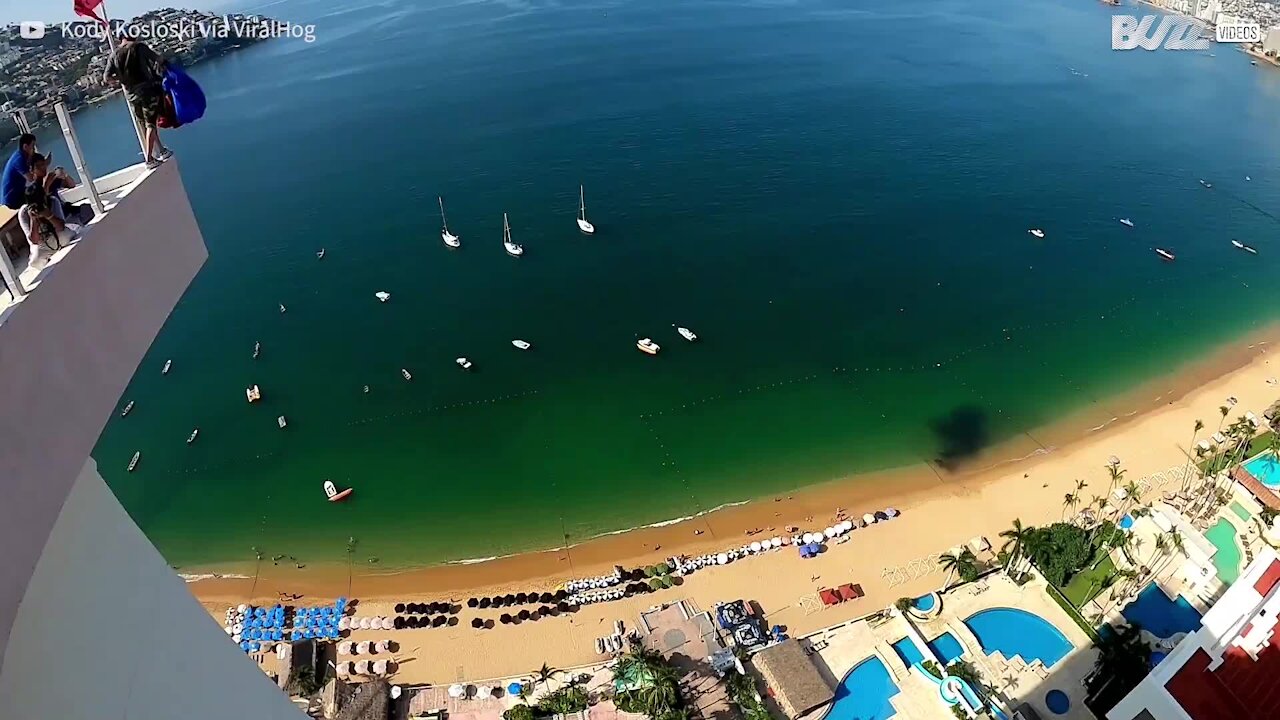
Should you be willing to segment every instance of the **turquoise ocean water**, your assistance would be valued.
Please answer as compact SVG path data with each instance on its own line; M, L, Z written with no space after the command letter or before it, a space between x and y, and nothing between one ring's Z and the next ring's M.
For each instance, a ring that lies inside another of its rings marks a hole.
M958 0L735 2L461 2L285 0L260 11L317 28L315 44L280 39L194 68L211 101L208 117L171 135L211 258L173 314L124 397L137 403L130 417L111 421L93 455L124 506L175 565L252 560L251 547L312 562L342 559L349 535L386 565L426 564L545 547L865 471L958 457L1092 405L1106 416L1108 397L1274 319L1279 79L1225 46L1209 52L1111 52L1109 8L1099 3L992 4ZM128 119L116 103L75 116L98 171L130 162ZM436 195L443 195L464 248L449 252L438 237ZM573 224L580 182L598 234L585 238ZM358 488L342 507L322 502L323 479ZM508 258L500 246L504 210L527 256ZM636 352L635 338L650 335L665 348L655 359ZM1233 236L1260 248L1257 257L1231 250ZM259 383L265 400L248 406L243 388ZM691 326L702 341L682 342L672 324ZM1177 252L1177 263L1158 262L1155 246ZM136 473L123 471L134 450L144 454ZM510 347L513 337L535 343L527 354ZM461 354L476 364L467 374L452 363Z

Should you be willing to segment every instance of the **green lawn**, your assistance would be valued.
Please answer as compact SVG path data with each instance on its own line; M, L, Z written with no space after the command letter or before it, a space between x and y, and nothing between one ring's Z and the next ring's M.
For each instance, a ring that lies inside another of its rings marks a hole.
M1269 448L1273 432L1269 430L1264 430L1257 436L1252 439L1249 447L1241 459L1245 460ZM1225 452L1211 456L1205 460L1198 463L1198 468L1203 472L1212 467L1220 470L1225 461Z
M1114 564L1109 554L1094 568L1087 568L1076 574L1062 590L1063 596L1077 608L1081 607L1107 587L1108 580L1115 571Z

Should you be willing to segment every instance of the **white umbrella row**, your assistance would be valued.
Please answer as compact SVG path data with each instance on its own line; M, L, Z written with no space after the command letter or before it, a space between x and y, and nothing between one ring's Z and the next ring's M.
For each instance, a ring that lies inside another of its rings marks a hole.
M453 684L448 689L448 694L451 698L460 699L469 696L469 686L458 684ZM492 697L494 691L493 687L486 685L482 685L475 688L475 699L484 699Z
M353 675L385 675L394 670L394 662L386 660L361 660L353 662L340 662L336 664L337 676L346 677Z
M344 617L339 619L338 626L339 630L366 630L373 629L390 630L394 628L394 623L393 619L383 616L376 616L372 617Z
M385 639L375 642L367 641L345 641L337 643L337 654L341 656L350 655L361 655L377 653L384 653L390 651L390 641Z

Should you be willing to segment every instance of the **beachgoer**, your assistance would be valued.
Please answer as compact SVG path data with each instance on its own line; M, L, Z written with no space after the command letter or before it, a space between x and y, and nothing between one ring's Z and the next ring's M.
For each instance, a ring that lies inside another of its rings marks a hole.
M44 192L51 210L64 222L79 225L87 224L94 214L92 208L87 204L73 205L62 200L59 191L73 188L77 185L61 166L49 171L49 156L36 153L30 158L30 176L32 185L40 187Z
M29 266L40 270L47 263L48 257L74 239L74 232L50 207L48 197L39 185L32 185L27 188L26 201L18 210L17 215L21 229L30 246Z
M17 210L25 203L25 190L30 181L30 158L37 153L36 142L36 136L26 133L19 137L18 146L6 163L3 170L3 174L0 178L0 198L5 206L13 210Z
M153 168L173 154L160 140L157 127L157 120L165 108L166 93L161 82L168 64L145 43L136 40L126 33L122 33L119 44L108 60L103 77L104 83L111 84L118 83L123 86L126 96L138 122L144 129L144 158L148 168Z

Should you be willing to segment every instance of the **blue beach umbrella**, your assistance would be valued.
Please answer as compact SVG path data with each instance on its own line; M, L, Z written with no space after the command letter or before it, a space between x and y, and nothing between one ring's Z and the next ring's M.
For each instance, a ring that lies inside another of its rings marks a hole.
M245 641L242 641L239 645L243 651L248 652L249 648L249 642Z
M522 692L523 688L520 683L511 683L507 688L507 693L512 696L518 696Z
M249 645L249 652L256 652L260 651L261 647L258 642L251 642Z
M331 627L326 635L331 639L335 639L340 637L340 631L335 627Z
M266 608L258 607L255 612L256 616L260 617L264 617L268 614Z
M297 641L302 639L302 632L298 630L294 630L291 635L291 641Z

